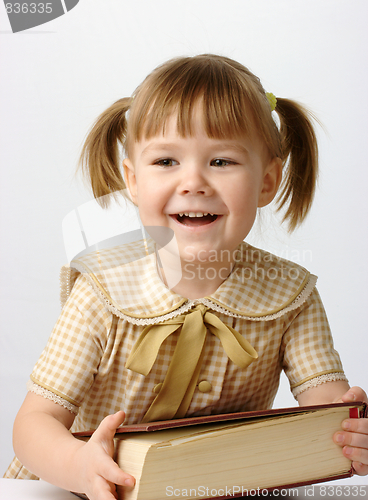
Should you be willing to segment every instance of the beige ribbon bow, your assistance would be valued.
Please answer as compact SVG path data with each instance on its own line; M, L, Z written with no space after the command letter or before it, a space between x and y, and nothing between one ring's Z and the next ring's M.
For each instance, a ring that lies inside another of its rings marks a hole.
M162 342L171 334L181 329L171 362L161 389L144 416L142 422L146 422L184 417L193 396L201 367L204 351L207 329L220 340L226 353L233 363L242 368L249 366L259 356L254 348L234 329L225 325L217 316L210 312L204 305L200 304L194 308L192 312L181 315L161 323L147 326L140 335L126 363L126 368L146 376L150 371L155 361Z

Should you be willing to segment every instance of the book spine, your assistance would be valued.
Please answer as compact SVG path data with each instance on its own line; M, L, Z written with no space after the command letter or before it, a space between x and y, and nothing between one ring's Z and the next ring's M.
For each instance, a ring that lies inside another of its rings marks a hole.
M350 408L349 411L349 418L359 418L360 414L359 416L359 408L355 407L357 408Z

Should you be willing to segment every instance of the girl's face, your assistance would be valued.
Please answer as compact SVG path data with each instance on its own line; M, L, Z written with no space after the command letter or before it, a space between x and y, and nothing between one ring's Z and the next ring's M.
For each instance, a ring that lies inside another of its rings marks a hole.
M146 226L162 226L171 228L174 232L177 240L182 261L199 263L220 262L228 252L233 252L248 234L253 225L258 208L267 205L274 198L281 179L281 162L277 159L270 160L265 147L258 137L246 137L226 139L210 139L202 127L201 112L193 114L193 136L181 137L176 130L176 115L172 116L166 124L165 133L134 143L131 158L124 160L125 179L133 200L138 206L142 222Z

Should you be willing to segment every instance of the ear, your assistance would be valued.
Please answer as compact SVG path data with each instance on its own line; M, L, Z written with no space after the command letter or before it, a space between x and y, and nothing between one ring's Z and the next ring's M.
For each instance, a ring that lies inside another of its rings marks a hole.
M137 198L138 200L137 191L137 185L135 173L134 166L131 160L127 158L123 161L124 176L125 182L126 185L132 200L135 205L137 205Z
M263 181L258 202L258 208L263 207L269 204L275 197L281 182L282 176L282 162L280 158L273 158L268 164L265 168L263 176Z

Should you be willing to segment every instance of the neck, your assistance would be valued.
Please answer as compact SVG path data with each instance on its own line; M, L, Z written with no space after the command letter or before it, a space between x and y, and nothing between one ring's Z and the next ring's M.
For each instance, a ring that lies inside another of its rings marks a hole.
M162 249L158 251L162 266L159 266L159 273L162 280L173 292L192 300L201 298L213 294L227 278L231 272L234 266L234 262L230 261L222 262L188 262L173 258L172 254L169 254Z

